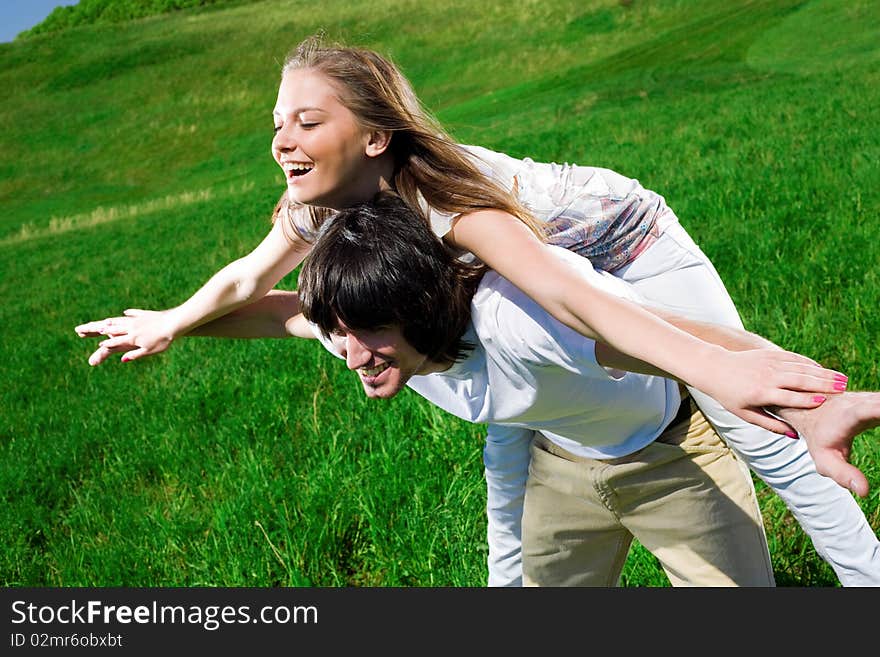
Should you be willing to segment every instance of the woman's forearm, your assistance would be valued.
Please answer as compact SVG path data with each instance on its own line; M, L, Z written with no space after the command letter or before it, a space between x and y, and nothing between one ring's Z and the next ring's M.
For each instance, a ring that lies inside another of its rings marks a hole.
M744 330L726 326L687 318L677 314L645 305L644 308L674 326L706 342L717 345L731 351L742 351L756 349L779 349L777 345L756 334ZM677 378L670 373L629 355L602 341L598 341L596 345L597 362L605 367L614 369L673 378Z
M267 281L261 285L257 280L249 276L249 272L240 260L229 264L214 275L196 292L182 304L165 311L165 318L171 337L194 334L198 328L259 299L267 293L273 286Z
M582 333L591 330L597 334L597 339L613 347L632 361L641 361L654 367L657 373L663 373L700 389L711 389L714 375L712 365L721 362L727 353L727 348L696 336L668 322L635 303L612 295L588 283L580 285L580 292L574 300L560 302L557 318L570 327Z

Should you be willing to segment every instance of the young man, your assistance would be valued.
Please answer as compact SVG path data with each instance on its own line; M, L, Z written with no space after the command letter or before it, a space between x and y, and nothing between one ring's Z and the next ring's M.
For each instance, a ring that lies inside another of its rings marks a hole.
M388 399L408 387L462 419L541 431L534 445L522 519L523 569L525 584L607 586L616 584L634 536L656 555L674 584L773 586L772 568L752 483L740 463L690 402L683 405L678 384L666 378L615 371L615 355L549 317L540 307L492 271L477 286L480 271L458 264L405 206L388 197L371 206L341 212L321 234L301 272L299 290L304 316L317 327L298 331L301 336L316 335L357 374L367 396ZM560 257L570 258L580 268L582 258L560 250Z
M772 585L768 554L749 476L690 403L680 405L679 386L664 378L622 372L646 366L580 336L551 318L507 281L489 271L477 288L479 274L451 258L430 232L398 201L386 197L371 205L344 211L325 227L301 273L300 294L305 315L322 330L317 332L290 308L300 307L295 293L279 292L196 331L201 334L251 337L287 334L320 338L356 371L369 397L391 397L407 386L460 418L491 424L486 456L491 522L505 526L495 536L510 535L509 545L493 543L490 558L501 578L515 579L519 566L519 520L522 516L523 570L527 584L615 584L633 535L657 555L674 583ZM523 486L504 472L518 472L518 464L504 463L506 451L497 447L510 439L533 441L523 513L515 492ZM765 346L755 335L682 321L682 326L737 350ZM630 290L619 279L594 273L586 260L559 249L558 255L593 282L630 298ZM878 543L861 514L861 544ZM831 400L806 417L834 417ZM804 415L779 413L797 428L807 425ZM834 450L847 439L830 432L827 441ZM872 421L868 411L850 429L864 429ZM107 350L124 350L124 340L108 345Z

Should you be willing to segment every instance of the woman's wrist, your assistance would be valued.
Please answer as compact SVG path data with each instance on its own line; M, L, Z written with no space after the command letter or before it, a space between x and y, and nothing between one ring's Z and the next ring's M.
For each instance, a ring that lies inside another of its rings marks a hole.
M161 323L163 328L164 337L170 342L178 338L188 334L198 325L194 322L188 322L181 306L180 306L160 312L162 313Z
M686 374L682 379L684 383L698 389L706 391L712 388L719 378L725 376L724 372L726 359L732 352L716 344L700 341L690 352L687 361L688 366Z

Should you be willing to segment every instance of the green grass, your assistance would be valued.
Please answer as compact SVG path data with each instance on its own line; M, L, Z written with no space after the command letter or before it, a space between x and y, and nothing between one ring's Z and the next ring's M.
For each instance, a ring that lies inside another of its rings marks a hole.
M0 287L4 333L0 356L0 581L5 586L482 585L485 581L485 496L481 468L482 428L460 422L407 393L389 403L368 402L343 367L316 345L290 341L185 341L153 360L89 368L85 361L94 343L75 337L74 325L133 307L161 308L181 302L223 264L251 249L261 239L282 182L268 151L279 62L300 39L322 28L332 37L376 48L395 58L425 101L461 140L543 160L570 161L613 168L662 193L718 268L749 329L847 372L853 389L880 389L875 336L880 335L877 226L880 160L880 16L872 1L644 2L546 0L528 3L389 0L329 0L306 12L299 1L240 3L108 25L88 24L0 45L0 153ZM779 585L832 587L837 581L779 499L757 482ZM861 504L873 528L880 526L880 434L871 432L856 441L854 460L867 474L873 491ZM636 545L623 577L628 586L668 585L654 558Z

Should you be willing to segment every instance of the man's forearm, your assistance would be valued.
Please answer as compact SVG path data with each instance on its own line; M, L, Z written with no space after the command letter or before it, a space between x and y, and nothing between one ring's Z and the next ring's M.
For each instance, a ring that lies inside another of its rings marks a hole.
M241 307L211 321L201 325L189 332L187 336L221 337L230 338L261 338L314 337L307 329L301 315L298 294L292 291L272 290L262 298L250 304Z
M666 321L707 342L713 343L732 351L742 351L754 349L769 348L779 349L779 347L770 341L758 335L745 330L713 323L695 320L654 308L647 308Z

